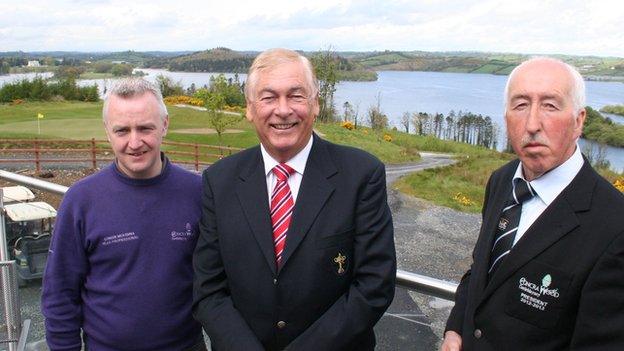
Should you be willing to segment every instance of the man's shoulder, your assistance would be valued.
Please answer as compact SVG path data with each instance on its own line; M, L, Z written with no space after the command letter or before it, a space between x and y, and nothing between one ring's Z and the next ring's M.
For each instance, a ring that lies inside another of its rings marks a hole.
M510 161L492 172L490 176L489 183L491 188L496 188L505 182L510 182L519 164L519 159L515 159Z
M600 175L593 167L591 167L585 172L581 172L576 176L581 178L582 183L587 183L588 177L594 177L596 180L596 184L593 190L594 194L593 196L592 205L604 205L619 213L624 212L624 194L613 186L610 182ZM624 216L619 216L622 220L624 224ZM577 189L570 189L573 191L577 191Z
M175 182L181 181L185 183L197 183L201 184L201 176L197 173L188 170L176 164L172 163L170 165L170 171L174 178Z
M357 166L362 166L366 165L373 166L377 166L383 163L375 156L364 150L354 147L337 144L331 142L323 139L317 138L315 142L319 143L319 148L325 148L330 156L339 163Z
M248 167L250 161L257 161L260 156L260 149L259 144L250 148L243 150L219 160L210 166L203 172L204 176L208 176L229 177L231 172L239 171L243 167Z
M81 179L77 181L69 187L69 189L66 195L70 195L73 193L80 193L91 190L96 189L103 187L107 187L109 183L113 180L113 176L114 176L111 165L109 165L96 172Z

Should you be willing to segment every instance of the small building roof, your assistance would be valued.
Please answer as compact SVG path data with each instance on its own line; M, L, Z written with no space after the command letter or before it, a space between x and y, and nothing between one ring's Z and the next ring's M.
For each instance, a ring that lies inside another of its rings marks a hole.
M19 203L11 204L4 206L7 215L11 220L16 221L25 221L48 218L52 217L56 217L57 213L55 209L50 205L44 202L28 202L26 203Z
M2 197L5 204L9 203L33 200L35 197L32 191L27 188L23 186L19 186L2 187L3 195Z

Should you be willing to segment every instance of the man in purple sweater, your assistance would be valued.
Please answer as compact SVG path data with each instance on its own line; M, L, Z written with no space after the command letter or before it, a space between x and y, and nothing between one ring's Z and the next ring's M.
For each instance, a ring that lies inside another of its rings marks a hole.
M159 149L168 127L168 115L159 88L144 79L123 79L110 89L104 103L103 116L106 133L116 158L115 162L101 171L74 184L66 194L59 209L43 283L42 308L45 318L47 342L51 350L80 350L83 343L90 351L111 350L205 350L200 325L191 317L192 287L192 254L196 243L201 206L201 178L170 163Z

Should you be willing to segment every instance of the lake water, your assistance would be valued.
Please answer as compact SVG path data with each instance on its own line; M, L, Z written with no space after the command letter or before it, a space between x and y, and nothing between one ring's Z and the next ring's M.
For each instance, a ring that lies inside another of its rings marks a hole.
M491 117L504 133L503 102L502 96L507 76L476 74L427 72L380 71L376 82L341 82L336 86L335 105L337 110L341 115L343 103L348 101L359 113L360 119L363 120L369 107L376 105L379 98L382 111L388 116L391 125L400 128L400 119L404 112L420 112L448 114L451 110L464 111ZM619 82L599 82L587 81L587 105L597 110L606 105L624 103L624 84ZM218 73L172 72L156 69L139 69L148 74L146 78L153 80L160 74L170 77L174 82L180 82L185 88L194 83L198 88L209 83L210 77ZM607 147L607 158L615 169L624 171L624 149ZM84 85L98 84L101 92L113 82L109 79L100 79L96 80L83 80L78 83ZM0 76L0 85L5 81L26 78L32 78L35 74ZM607 115L617 123L624 124L624 117L613 115ZM504 148L506 135L499 135L499 146ZM241 82L246 78L246 74L239 74ZM225 74L227 78L232 78L234 74Z

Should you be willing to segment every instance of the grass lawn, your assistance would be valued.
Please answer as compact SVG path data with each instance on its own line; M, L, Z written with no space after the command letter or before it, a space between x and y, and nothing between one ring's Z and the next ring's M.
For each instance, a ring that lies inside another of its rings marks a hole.
M105 135L101 117L102 103L68 102L29 102L16 105L0 104L0 138L23 138L104 139ZM259 143L253 126L244 118L229 128L236 130L236 133L224 133L220 141L216 133L206 133L204 129L209 128L208 115L205 111L198 111L193 109L173 106L168 106L170 121L169 131L165 139L171 141L246 148ZM361 128L351 131L345 129L336 124L319 124L315 124L315 129L330 141L362 148L374 154L383 161L389 163L398 163L418 160L419 156L414 148L404 146L399 142L389 142L383 139L383 133L374 132L368 128ZM42 134L37 135L37 116L41 112L45 117L39 120ZM165 150L180 150L179 147L167 146ZM195 129L198 133L191 133Z
M426 170L403 177L395 183L394 187L405 193L431 201L437 204L463 211L472 212L479 212L483 204L485 186L492 172L514 158L512 154L505 154L491 151L489 155L479 154L460 156L457 163L448 167Z

